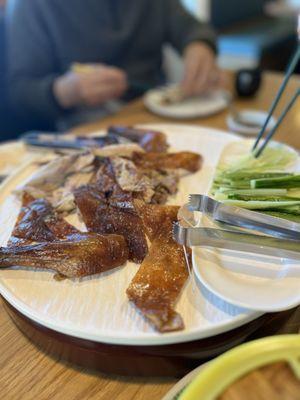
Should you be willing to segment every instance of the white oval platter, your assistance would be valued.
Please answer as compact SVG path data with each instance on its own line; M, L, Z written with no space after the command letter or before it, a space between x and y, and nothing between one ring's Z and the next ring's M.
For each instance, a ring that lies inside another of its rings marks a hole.
M99 342L126 345L158 345L171 344L207 338L241 326L259 317L261 313L250 311L230 304L200 285L198 290L193 290L190 282L185 286L176 308L183 317L186 326L183 331L161 334L154 331L128 301L125 292L129 283L138 269L138 265L128 262L125 266L109 272L78 280L54 281L52 271L28 270L17 268L0 270L0 293L11 305L23 314L36 322L61 333ZM173 204L182 204L187 201L188 194L192 192L207 193L219 158L225 146L241 138L221 131L196 126L161 124L148 126L166 133L172 150L177 151L188 150L201 153L205 159L202 170L181 180L178 194L169 201ZM0 191L0 245L5 245L13 228L20 206L19 202L12 193L15 187L24 182L34 172L35 167L27 163L27 166L19 168L17 172L4 182Z

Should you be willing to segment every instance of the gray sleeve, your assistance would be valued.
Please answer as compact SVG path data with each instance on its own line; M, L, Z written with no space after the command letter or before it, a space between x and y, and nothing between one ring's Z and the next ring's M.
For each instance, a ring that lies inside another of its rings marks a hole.
M53 82L57 75L55 71L55 58L53 50L38 6L43 3L30 0L10 0L6 16L7 36L9 95L11 103L18 114L22 116L31 117L47 121L52 121L62 114L62 110L55 101L52 90Z
M214 30L207 24L198 20L185 9L179 0L165 0L166 24L167 29L166 32L166 40L176 48L181 53L188 44L195 41L202 41L206 43L216 52L216 36Z

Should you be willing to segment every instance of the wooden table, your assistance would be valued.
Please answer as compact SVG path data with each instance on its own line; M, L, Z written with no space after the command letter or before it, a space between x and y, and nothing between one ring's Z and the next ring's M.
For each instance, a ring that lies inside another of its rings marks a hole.
M131 103L115 115L107 117L98 122L81 126L73 131L77 133L84 133L96 131L100 129L104 129L113 124L125 124L129 125L145 123L184 123L200 125L228 131L226 122L226 118L228 114L227 110L216 115L205 118L192 119L185 121L181 121L163 118L155 115L147 111L143 104L142 100L138 100ZM257 96L251 99L246 99L235 101L234 104L237 110L244 109L258 109L268 111L269 107L277 92L282 79L282 75L278 73L265 73L261 88ZM286 118L286 119L276 134L276 140L290 144L296 148L300 149L300 101L298 101ZM277 116L281 112L282 108L293 95L300 86L300 76L292 78L282 99L275 114ZM229 76L228 82L229 90L232 85L232 76Z
M0 377L1 399L8 400L27 400L31 399L72 400L144 400L148 399L159 400L176 383L174 379L162 379L158 380L129 378L102 375L97 372L70 365L48 356L40 351L18 331L5 312L3 304L0 299L0 325L1 329L0 340ZM84 133L104 128L111 124L131 124L157 122L175 122L170 120L162 119L147 112L143 106L142 102L138 100L129 105L116 115L104 119L96 123L77 128L75 132ZM238 109L246 108L267 109L278 88L282 75L268 73L264 76L262 88L256 98L249 100L240 100L235 103ZM280 129L276 138L300 149L300 106L299 101L296 106ZM216 116L187 122L226 130L226 111ZM300 312L298 308L284 327L279 327L279 333L294 332L299 332L300 324ZM284 98L290 97L299 86L299 79L294 78L291 82Z

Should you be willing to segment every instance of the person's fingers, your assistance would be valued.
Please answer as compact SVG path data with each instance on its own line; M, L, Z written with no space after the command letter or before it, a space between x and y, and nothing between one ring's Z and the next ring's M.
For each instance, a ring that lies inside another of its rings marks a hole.
M210 63L205 62L204 61L198 71L198 74L195 80L193 87L193 94L195 95L200 94L205 91L206 91L209 86L209 84L211 73L211 67Z
M185 61L184 77L182 82L181 85L183 91L186 96L192 95L194 90L194 84L199 74L199 70L201 66L198 59L195 59L188 55Z
M230 81L228 73L227 73L223 70L218 70L218 84L217 82L218 87L228 90L230 90Z
M114 67L100 66L102 67L95 68L91 73L87 75L90 80L95 82L109 82L113 83L114 82L123 83L123 84L127 83L127 76L125 72L118 68Z
M197 88L200 91L197 93L204 93L216 88L219 87L220 81L220 73L217 67L215 67L213 68L208 70L207 73L207 77L205 81L201 86Z
M200 94L210 89L212 77L215 73L216 68L215 63L213 57L208 57L204 55L198 55L198 58L193 58L191 62L189 56L186 62L185 78L181 85L183 91L186 96L192 96Z
M114 67L109 67L100 65L96 66L92 66L90 65L89 69L84 72L78 74L78 78L83 88L84 87L90 87L91 91L96 87L106 85L110 85L125 88L124 91L128 86L127 76L124 71Z
M121 97L128 87L127 76L125 72L116 67L112 67L100 64L89 64L85 66L84 70L72 72L76 75L78 97L81 104L92 106L100 105L106 101L116 98Z
M91 86L87 85L82 87L82 102L87 105L91 105L93 106L100 105L106 101L120 97L126 90L126 86L122 85L115 85L117 84L112 85L107 82L100 85Z
M90 92L96 96L99 96L99 98L104 98L104 100L122 95L126 89L127 88L123 85L119 84L113 84L111 85L107 83L100 86L95 86L92 91Z

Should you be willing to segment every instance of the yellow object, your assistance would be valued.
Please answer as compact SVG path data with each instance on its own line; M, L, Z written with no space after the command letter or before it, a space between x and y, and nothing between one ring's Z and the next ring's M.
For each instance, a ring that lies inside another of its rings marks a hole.
M73 63L71 67L71 69L73 72L80 73L85 73L93 71L94 68L93 65L89 64L77 63Z
M269 364L281 361L286 361L300 380L300 335L284 335L261 339L247 343L227 352L208 364L193 381L183 392L178 400L215 400L232 384L246 374L256 369Z

